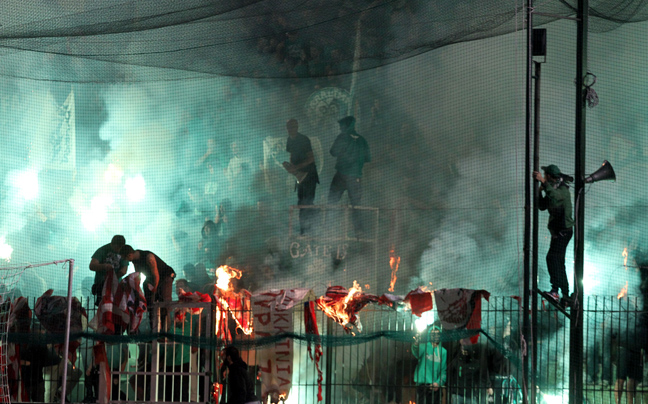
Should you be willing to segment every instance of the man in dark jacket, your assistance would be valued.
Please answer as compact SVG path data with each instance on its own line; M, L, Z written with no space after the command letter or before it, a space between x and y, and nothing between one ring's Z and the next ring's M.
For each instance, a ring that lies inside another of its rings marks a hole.
M541 166L544 171L544 176L535 170L533 174L535 179L541 182L540 190L545 193L539 195L538 204L540 210L548 210L549 214L548 228L551 235L550 247L546 257L547 266L550 277L552 288L548 295L557 302L561 301L557 291L562 290L563 299L569 300L569 284L566 273L565 262L566 250L573 233L574 220L572 214L572 205L570 192L567 183L574 180L570 176L563 175L557 165Z
M261 404L254 392L254 383L249 374L247 364L241 359L240 354L237 348L233 346L229 346L224 349L222 354L225 362L224 364L227 368L227 397L226 404Z
M452 396L452 404L483 404L490 401L494 393L491 383L487 360L487 356L483 350L481 345L463 344L462 342L460 351L451 362L448 368L449 375L448 382Z
M316 189L319 179L315 163L314 155L310 139L299 132L298 121L293 118L288 121L286 125L288 136L286 147L286 151L290 153L290 162L284 162L285 169L297 178L296 189L298 193L298 200L297 204L300 206L306 206L314 204ZM301 234L305 234L309 232L313 224L314 218L316 210L308 208L301 208L299 214Z
M355 131L355 118L350 115L338 121L341 130L330 150L330 154L338 159L335 166L336 173L331 183L329 193L328 204L336 204L341 200L344 190L348 192L349 201L352 206L360 206L362 198L362 188L361 181L363 168L364 164L371 161L369 146L366 140ZM363 227L357 210L354 210L352 217L357 238L362 238L363 234Z

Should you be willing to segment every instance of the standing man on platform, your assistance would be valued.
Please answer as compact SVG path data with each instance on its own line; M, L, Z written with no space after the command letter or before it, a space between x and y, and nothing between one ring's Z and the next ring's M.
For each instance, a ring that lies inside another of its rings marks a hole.
M286 126L288 137L286 145L286 150L290 155L290 162L284 162L283 165L286 170L297 178L296 188L298 195L298 205L313 205L315 197L316 189L319 180L310 139L298 131L298 121L293 118L287 121ZM314 209L308 208L300 209L299 215L300 223L300 231L302 235L307 233L311 230L316 212Z
M171 302L172 298L173 282L176 274L174 270L155 254L149 251L139 250L135 250L129 245L125 245L120 252L125 259L133 263L136 272L140 272L146 276L144 283L144 294L148 305L154 302ZM161 319L162 331L169 331L164 328L166 323L167 309L161 309L160 314Z
M371 161L369 146L366 140L355 131L355 125L356 119L352 116L348 116L338 121L340 129L340 133L334 142L330 150L330 154L337 159L335 167L336 173L331 183L329 193L328 204L337 204L341 200L344 190L348 192L349 200L352 206L360 206L362 198L362 183L361 185L362 172L364 164ZM363 225L358 211L354 209L352 216L357 239L364 236Z
M89 269L95 273L94 281L91 292L95 297L95 305L98 306L101 299L103 287L107 271L113 270L119 279L126 274L128 268L129 262L120 255L120 250L126 243L124 235L114 235L110 243L103 246L96 250L91 259Z
M548 210L549 214L548 228L551 235L550 247L546 257L547 266L550 277L552 288L547 294L558 303L561 301L557 291L561 290L563 298L563 303L569 303L570 299L569 290L569 285L566 273L565 260L566 250L573 233L574 220L572 214L572 208L571 195L567 183L573 181L572 177L562 174L559 168L554 164L540 168L544 171L544 175L534 170L533 175L535 179L541 182L540 190L544 192L544 196L539 195L538 203L540 210Z

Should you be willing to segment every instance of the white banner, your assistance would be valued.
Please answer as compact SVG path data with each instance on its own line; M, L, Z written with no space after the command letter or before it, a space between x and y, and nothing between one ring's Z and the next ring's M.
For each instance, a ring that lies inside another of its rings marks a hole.
M256 337L269 337L293 331L293 307L304 299L311 289L302 288L285 291L281 290L272 290L252 295L252 308L255 320L254 329ZM286 338L265 349L258 351L257 360L261 374L262 386L262 402L267 402L267 397L271 396L273 402L278 402L280 397L287 398L292 385L293 357L293 339Z
M71 90L63 105L57 109L58 117L57 128L51 132L50 139L51 153L51 158L49 161L49 168L56 169L75 170L76 166L76 145L75 122L75 100L73 90Z

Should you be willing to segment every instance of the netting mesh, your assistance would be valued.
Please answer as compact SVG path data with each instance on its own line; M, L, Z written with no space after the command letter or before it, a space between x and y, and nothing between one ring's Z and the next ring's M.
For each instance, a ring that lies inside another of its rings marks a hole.
M9 1L0 9L0 179L0 260L8 262L43 262L54 256L73 256L78 263L72 293L92 307L96 272L87 267L94 253L119 233L136 249L153 251L176 271L175 286L183 278L190 284L213 279L215 267L227 264L244 271L235 288L256 292L277 288L309 287L318 298L333 284L350 288L356 280L366 293L403 295L418 287L486 289L496 296L521 296L524 222L526 28L523 2L389 1L100 1L61 1L53 2ZM646 283L642 265L635 260L646 247L646 138L646 9L644 1L590 1L588 65L600 103L587 111L586 172L594 172L605 159L613 165L618 181L588 185L583 196L586 200L584 292L588 296L614 296L623 292L638 298L623 321L629 324L642 317ZM547 47L540 79L540 165L557 164L564 173L574 175L576 40L575 1L546 1L535 3L534 27L547 28ZM329 152L340 131L338 120L348 115L356 117L356 130L369 144L372 160L363 167L359 208L346 193L339 204L329 202L338 160ZM286 121L296 118L301 133L309 136L319 179L313 202L313 234L302 235L295 178L284 170L283 161L288 161ZM553 317L539 335L554 370L542 377L564 394L571 358L561 354L569 351L568 321ZM38 298L49 288L64 296L68 279L56 268L32 268L16 285L16 296ZM324 336L324 346L343 347L385 340L405 344L413 335L379 329L356 336ZM545 258L552 237L546 227L547 213L539 213L539 289L551 288ZM587 317L585 351L602 356L611 345L594 332L610 322ZM113 337L78 333L87 340L150 342L159 334ZM250 342L262 347L287 337L306 344L310 339L302 332ZM573 292L573 240L566 251L567 276ZM216 341L178 339L185 344L215 347ZM627 328L615 323L619 340L626 340ZM598 363L586 376L601 374ZM358 217L365 227L360 235L356 226ZM521 328L521 317L514 316L514 326ZM614 366L622 365L615 353Z
M180 4L174 1L148 2L70 2L24 6L23 2L8 3L4 13L11 16L3 23L2 42L4 59L10 59L14 68L4 71L4 75L68 82L99 81L125 82L200 77L198 73L257 78L323 77L370 69L400 61L451 44L503 35L515 31L515 18L523 6L522 2L498 1L457 4L453 1L379 0L371 2L321 1L317 2L262 0L212 2L201 0L191 0ZM590 1L591 32L607 32L627 23L645 21L648 16L644 1ZM537 26L575 15L575 1L547 1L535 5ZM26 71L17 67L31 58L49 58L52 68ZM148 69L138 73L138 66L171 69L175 71L156 71L153 78ZM356 37L360 45L356 52Z

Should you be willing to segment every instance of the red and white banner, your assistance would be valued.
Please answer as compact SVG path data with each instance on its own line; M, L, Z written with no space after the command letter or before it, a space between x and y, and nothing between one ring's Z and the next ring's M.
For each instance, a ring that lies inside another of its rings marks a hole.
M484 290L458 289L440 289L434 291L434 295L437 308L438 315L444 330L467 329L481 329L481 298L489 299L490 293ZM478 339L478 335L470 338L470 342L474 344Z
M289 290L272 290L252 295L252 308L255 320L254 331L257 337L268 337L286 333L293 332L293 307L304 299L311 289L302 288ZM293 347L294 343L292 339L286 338L257 353L257 360L261 374L262 386L262 402L267 402L267 397L272 396L272 402L278 402L280 396L286 399L290 391L292 383L293 361Z
M119 281L113 271L108 271L106 275L102 292L102 298L96 314L90 322L88 326L101 334L112 335L122 335L125 329L130 335L136 333L142 320L143 316L146 311L146 301L140 286L140 272L135 272L130 274Z

